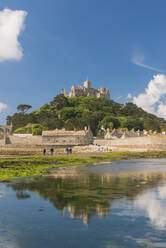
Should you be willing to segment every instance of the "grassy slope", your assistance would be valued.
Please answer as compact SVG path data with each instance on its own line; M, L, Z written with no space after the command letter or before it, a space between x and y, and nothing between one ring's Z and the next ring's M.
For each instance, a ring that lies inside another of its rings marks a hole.
M19 158L8 159L2 158L4 159L0 159L0 179L1 181L13 178L17 178L21 177L38 175L47 173L47 169L48 169L60 166L65 166L85 164L92 163L97 163L107 161L111 161L128 159L151 158L166 158L166 152L145 152L141 153L131 152L113 152L109 153L97 154L74 156L63 156L43 157Z

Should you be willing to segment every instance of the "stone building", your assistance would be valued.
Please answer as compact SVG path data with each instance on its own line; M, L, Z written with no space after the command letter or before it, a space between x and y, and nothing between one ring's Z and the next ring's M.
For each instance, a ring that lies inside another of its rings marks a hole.
M66 146L73 146L88 145L93 143L93 135L90 129L85 127L85 129L80 131L68 131L64 129L60 130L57 129L52 131L43 131L42 134L42 144L47 145Z
M69 94L70 97L77 97L82 96L86 97L87 96L95 96L99 98L101 97L105 97L106 99L110 99L110 93L108 88L101 87L100 89L92 88L91 89L91 84L89 80L86 80L83 84L83 86L77 86L79 87L72 86L71 90Z

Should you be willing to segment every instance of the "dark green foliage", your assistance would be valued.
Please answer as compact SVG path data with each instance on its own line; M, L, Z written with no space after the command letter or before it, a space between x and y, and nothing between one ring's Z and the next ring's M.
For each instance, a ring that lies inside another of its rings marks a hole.
M37 135L41 135L43 130L45 129L42 125L38 124L32 124L30 123L25 126L20 128L19 128L14 131L16 133L23 133Z
M134 104L130 102L128 103L126 103L123 108L123 114L126 116L131 116L135 115L136 110L137 111L137 115L139 115L139 112L143 110L141 109L140 109Z
M42 125L38 124L33 124L32 127L32 134L35 135L41 135L43 130L44 130L44 127Z
M135 118L127 116L128 117L119 117L120 127L121 128L127 128L129 130L134 129L135 131L138 130L143 130L144 128L144 121L142 119L135 117Z
M58 110L62 109L63 107L67 107L68 105L68 99L62 94L60 94L56 96L53 101L50 102L50 105L53 106Z
M100 126L102 126L106 129L107 128L111 128L112 125L112 128L117 128L115 129L119 128L120 124L119 120L115 117L110 115L108 115L104 117L100 123Z
M30 105L25 104L21 104L17 106L17 110L22 112L23 113L27 112L31 107L32 109L32 106Z
M31 123L30 116L30 115L22 113L16 113L12 116L8 116L8 119L7 124L9 124L9 126L12 122L13 128L14 130L19 128L23 127L29 123Z
M24 127L30 123L35 124L39 124L46 130L60 129L64 127L68 130L81 130L86 126L90 126L94 135L96 135L97 131L102 125L105 128L124 128L128 129L141 130L145 129L150 130L158 130L156 131L166 130L166 122L164 119L156 117L155 115L146 112L132 103L120 104L110 100L104 98L88 97L66 97L62 94L55 97L53 101L50 102L50 104L44 104L39 110L33 111L29 114L21 113L16 113L12 116L7 116L7 124L13 124L13 130Z
M161 131L161 129L159 121L155 119L151 118L145 118L144 123L144 128L148 130L152 130L155 131L153 130Z
M62 108L60 112L60 116L63 120L67 120L71 118L75 118L76 116L74 107L66 107Z
M45 119L41 122L42 124L45 128L45 129L52 130L57 129L55 128L59 129L62 129L64 127L64 123L66 123L61 119L59 119L55 117L51 117L47 119Z

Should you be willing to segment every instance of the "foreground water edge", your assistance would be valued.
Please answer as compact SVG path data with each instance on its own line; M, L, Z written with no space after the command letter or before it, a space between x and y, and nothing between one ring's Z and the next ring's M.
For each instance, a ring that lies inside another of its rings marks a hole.
M0 247L11 248L46 248L58 247L65 248L89 248L93 247L98 248L117 248L166 247L166 217L165 213L166 203L166 159L133 159L131 160L116 161L106 164L102 163L97 165L70 166L52 170L52 174L44 176L30 177L15 179L5 183L0 183Z
M100 153L78 154L70 156L47 156L29 157L7 158L0 158L0 181L16 178L24 177L29 176L42 175L47 173L49 169L57 167L74 165L89 164L94 164L104 162L119 160L135 159L148 158L166 158L166 152L162 151L151 151L147 152L114 152L104 153L98 154Z

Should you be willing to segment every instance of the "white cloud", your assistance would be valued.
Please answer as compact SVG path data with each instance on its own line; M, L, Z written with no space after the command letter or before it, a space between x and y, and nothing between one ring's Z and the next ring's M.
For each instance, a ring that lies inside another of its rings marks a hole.
M140 196L139 195L135 201L136 206L144 210L147 214L152 224L156 226L159 230L160 229L166 228L166 211L165 213L166 203L165 199L166 194L164 193L162 193L166 191L166 186L160 186L162 187L158 187L157 192L148 192Z
M145 89L144 93L142 93L136 97L133 97L133 102L137 105L142 108L146 111L154 114L160 117L166 118L166 102L165 98L166 94L166 76L163 74L158 74L153 77L153 78L148 84L147 88Z
M160 103L158 107L157 114L159 117L163 117L166 118L166 104Z
M18 38L21 32L24 28L24 23L27 12L22 10L12 10L5 8L4 10L0 11L0 62L2 62L8 60L19 60L22 58L23 54L23 50L20 43L19 44Z
M0 102L0 112L1 112L9 107L8 106L8 105L4 103Z
M144 63L145 57L143 53L139 54L137 54L133 56L132 61L132 63L144 68L155 71L163 73L164 71L155 67L148 65Z

